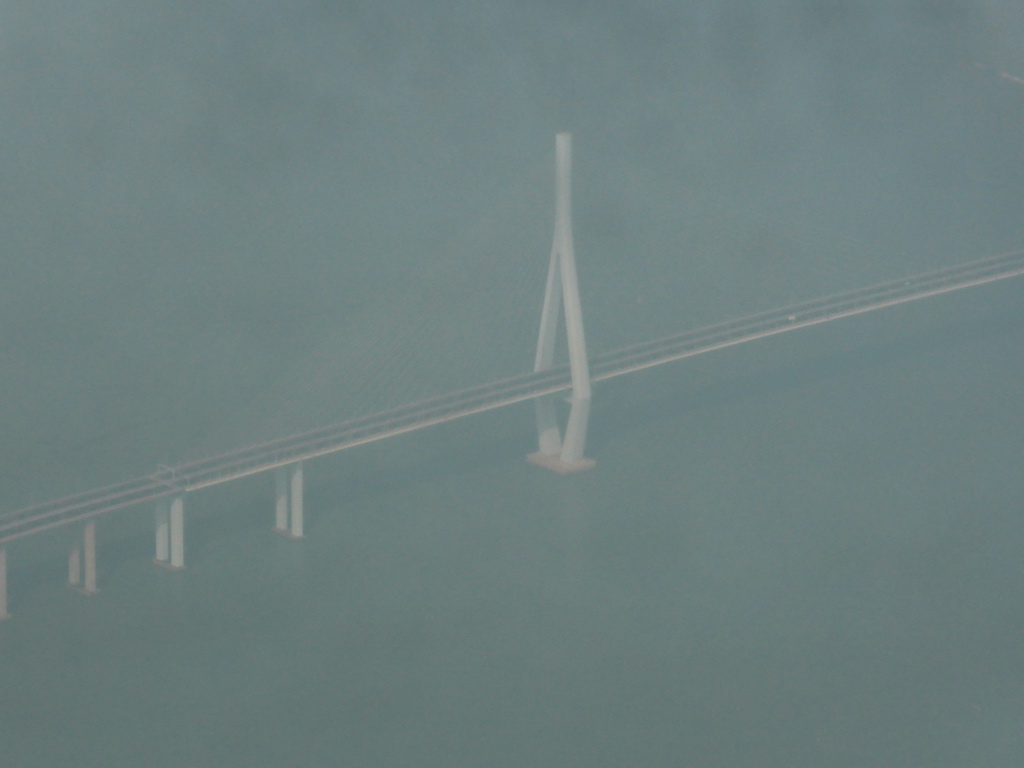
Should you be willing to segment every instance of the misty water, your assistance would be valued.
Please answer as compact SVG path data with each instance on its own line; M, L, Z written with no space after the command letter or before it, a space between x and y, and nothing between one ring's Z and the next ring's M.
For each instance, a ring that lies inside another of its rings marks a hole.
M0 512L530 370L551 236L554 134L574 133L574 219L584 318L591 353L1024 247L1024 11L1008 0L578 4L237 0L219 3L16 0L0 7L0 452ZM1018 767L1024 757L1024 497L1021 386L1024 316L1018 278L757 342L596 385L588 448L594 470L557 477L523 461L537 440L528 403L311 461L306 466L307 537L299 543L273 535L271 478L259 476L187 496L186 570L175 574L153 566L152 509L123 509L98 523L99 594L85 598L64 585L72 527L7 544L11 619L0 624L0 768L216 766L595 766Z

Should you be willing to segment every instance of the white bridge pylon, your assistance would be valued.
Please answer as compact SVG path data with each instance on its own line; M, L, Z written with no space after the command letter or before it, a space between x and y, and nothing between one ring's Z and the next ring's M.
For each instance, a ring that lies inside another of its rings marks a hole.
M591 398L591 386L575 261L571 216L571 133L563 132L556 136L555 226L535 361L534 371L539 372L553 367L560 314L564 311L571 380L570 411L564 437L559 430L557 415L557 394L539 397L535 400L539 439L539 450L527 456L529 462L560 473L580 471L594 466L595 461L583 457Z

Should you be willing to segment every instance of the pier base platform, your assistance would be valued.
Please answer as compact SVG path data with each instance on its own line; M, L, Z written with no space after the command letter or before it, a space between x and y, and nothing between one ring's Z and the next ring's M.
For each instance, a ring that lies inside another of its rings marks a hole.
M527 461L533 464L560 474L567 474L587 470L593 468L596 464L595 460L586 458L573 462L563 462L559 456L546 454L539 452L534 452L527 455Z

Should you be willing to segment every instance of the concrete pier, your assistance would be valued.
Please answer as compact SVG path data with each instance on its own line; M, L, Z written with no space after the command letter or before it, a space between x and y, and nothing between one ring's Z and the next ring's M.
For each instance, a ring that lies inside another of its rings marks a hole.
M275 469L275 532L285 537L297 540L304 537L303 502L303 470L302 461Z
M184 570L184 493L159 499L156 508L156 548L155 563L171 570Z
M97 593L96 558L96 524L94 520L89 520L84 526L80 540L73 545L69 554L69 585L84 594L90 595Z

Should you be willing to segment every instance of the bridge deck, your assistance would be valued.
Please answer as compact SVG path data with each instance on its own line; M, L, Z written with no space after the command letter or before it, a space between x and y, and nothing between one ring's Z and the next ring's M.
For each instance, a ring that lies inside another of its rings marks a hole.
M41 504L0 514L0 544L53 528L175 494L203 488L400 434L572 388L568 369L564 367L517 376L320 428L312 431L248 447L219 456L160 470L152 475ZM591 379L598 381L777 334L1024 274L1024 252L1001 255L834 295L637 344L597 356L591 359Z

